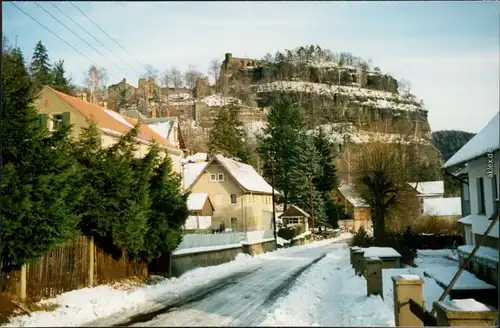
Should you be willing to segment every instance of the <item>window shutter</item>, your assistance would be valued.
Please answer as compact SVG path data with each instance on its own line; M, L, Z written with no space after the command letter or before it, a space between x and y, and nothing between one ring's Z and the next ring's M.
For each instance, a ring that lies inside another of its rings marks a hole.
M70 112L65 112L63 113L62 114L62 122L63 126L67 126L70 125Z
M39 114L38 117L37 127L40 128L47 128L48 115L46 114Z

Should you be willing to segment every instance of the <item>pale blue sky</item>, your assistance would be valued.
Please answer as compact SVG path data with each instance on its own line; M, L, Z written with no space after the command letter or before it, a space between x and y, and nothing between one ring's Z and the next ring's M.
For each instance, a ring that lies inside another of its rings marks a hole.
M411 82L413 92L425 102L432 130L455 129L478 132L499 109L499 79L500 6L497 2L176 2L75 2L78 6L143 64L150 64L162 71L174 65L184 70L191 63L206 74L211 59L223 60L225 52L232 52L234 56L261 58L266 53L307 44L316 44L336 52L345 51L372 61L383 70ZM91 63L10 4L3 1L3 31L13 44L17 34L17 42L28 61L37 40L42 40L48 49L51 61L62 58L75 82L83 82L83 73ZM118 60L67 18L61 14L48 1L39 3L126 71L126 75L66 29L33 3L15 3L110 72L109 83L114 83L124 77L133 84L137 84L138 74L122 61ZM93 25L68 2L56 2L57 6L64 11L138 71L142 73L144 69Z

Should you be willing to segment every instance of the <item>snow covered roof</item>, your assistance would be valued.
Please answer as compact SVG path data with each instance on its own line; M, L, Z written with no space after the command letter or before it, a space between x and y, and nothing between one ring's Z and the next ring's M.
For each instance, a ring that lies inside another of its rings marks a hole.
M427 196L444 194L444 181L426 181L422 182L409 182L409 185L416 190L421 196Z
M459 219L458 222L464 224L468 225L472 225L472 216L470 215L464 217Z
M500 147L500 140L499 123L500 117L498 111L496 114L483 129L461 148L444 164L444 168L450 167L474 159L483 155L490 151L498 150Z
M174 124L175 123L171 120L162 120L164 121L149 122L151 123L145 122L145 123L155 132L163 137L168 140Z
M221 155L215 155L214 159L224 167L228 172L246 191L251 192L271 194L273 189L254 168L250 165L239 162ZM212 162L207 160L207 153L198 153L193 155L189 156L184 159L184 171L183 176L185 188L190 188L207 166ZM276 189L274 194L280 194Z
M310 215L299 207L295 205L291 205L287 207L287 208L280 216L280 218L287 217L294 217L298 214L305 217L310 217Z
M185 157L184 161L187 162L194 162L207 161L208 157L208 155L209 154L200 152L186 157Z
M427 198L423 200L423 209L425 215L448 216L461 216L461 197L453 197L451 198Z
M391 257L401 257L401 256L397 251L392 248L388 247L370 247L364 250L364 256L365 258L374 257L384 258Z
M229 158L227 158L221 155L215 155L215 159L232 175L243 188L250 192L256 192L272 194L272 188L256 170L250 165L241 163ZM275 189L275 193L278 194L278 193Z
M191 211L197 210L201 210L207 201L208 195L207 193L191 193L188 198L187 201L188 209Z
M190 188L191 186L194 182L207 166L209 162L199 162L195 163L189 163L184 165L182 171L183 182L183 186L186 188Z
M355 207L369 207L369 206L358 194L353 188L351 185L343 184L338 189L341 194L346 198L349 203Z

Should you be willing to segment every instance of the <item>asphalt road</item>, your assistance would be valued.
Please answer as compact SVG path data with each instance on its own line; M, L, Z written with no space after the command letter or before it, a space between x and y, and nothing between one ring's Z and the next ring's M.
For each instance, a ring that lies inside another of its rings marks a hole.
M121 314L90 324L94 326L110 325L117 326L255 326L262 322L275 301L280 297L286 295L299 275L323 258L330 251L338 247L342 247L346 240L336 243L332 243L322 247L289 249L284 252L270 253L263 263L249 270L228 276L204 286L178 299L157 306L142 313L131 316Z

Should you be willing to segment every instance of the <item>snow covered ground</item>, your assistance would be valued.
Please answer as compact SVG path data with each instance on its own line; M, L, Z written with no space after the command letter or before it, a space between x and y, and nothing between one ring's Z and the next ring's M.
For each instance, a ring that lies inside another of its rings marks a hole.
M83 289L63 294L43 303L56 303L60 306L54 312L36 312L30 316L14 317L7 326L106 326L120 324L138 326L394 326L392 275L413 274L424 279L424 296L426 308L431 311L432 302L438 299L443 290L433 279L424 275L424 269L456 268L456 261L450 258L451 250L418 251L417 268L383 269L383 298L376 296L366 297L366 278L356 276L349 262L349 251L345 242L352 235L343 235L337 238L324 240L301 246L283 249L253 257L241 254L232 262L216 266L196 269L188 272L179 278L163 279L152 285L144 285L128 290L118 290L108 286Z
M269 285L263 284L268 276L275 277L272 282L277 283L298 268L325 254L328 250L326 246L331 243L348 239L352 235L344 235L335 239L325 240L306 245L283 249L253 257L241 253L234 261L216 266L195 269L186 273L179 278L165 279L150 285L142 285L132 290L119 290L107 285L103 285L92 288L86 288L65 293L54 298L40 301L44 304L56 304L60 306L52 312L33 312L31 316L25 315L12 318L6 327L27 326L68 326L91 325L106 326L125 320L129 317L143 312L162 308L168 303L174 303L184 300L187 294L196 294L210 286L229 282L231 283L241 275L252 274L253 270L264 269L252 279L240 286L244 291L248 291L248 284L263 288L265 292L259 291L264 295L270 292ZM238 290L232 295L240 295Z

